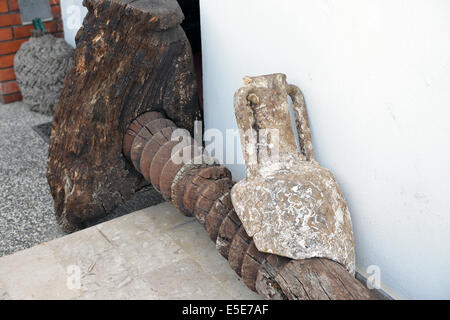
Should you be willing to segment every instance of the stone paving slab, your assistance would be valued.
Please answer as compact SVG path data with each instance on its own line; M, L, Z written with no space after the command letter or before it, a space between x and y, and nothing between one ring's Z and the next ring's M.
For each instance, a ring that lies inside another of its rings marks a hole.
M195 219L183 216L169 202L158 205L117 218L58 239L0 258L0 299L261 299L258 295L249 290L236 274L228 266L228 262L218 253L203 227Z

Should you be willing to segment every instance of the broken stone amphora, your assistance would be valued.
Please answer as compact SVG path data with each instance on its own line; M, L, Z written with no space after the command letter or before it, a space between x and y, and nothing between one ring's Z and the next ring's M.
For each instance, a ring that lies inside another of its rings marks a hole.
M233 205L249 236L253 237L253 241L259 251L275 254L294 259L303 259L315 257L327 258L342 264L353 276L355 269L355 258L351 218L345 199L332 173L318 164L313 157L313 150L307 113L303 95L298 87L287 83L285 74L274 74L262 76L244 78L244 86L237 91L234 98L234 105L247 172L247 178L239 182L233 187L231 192ZM297 145L290 119L288 96L292 98L292 105L300 149Z

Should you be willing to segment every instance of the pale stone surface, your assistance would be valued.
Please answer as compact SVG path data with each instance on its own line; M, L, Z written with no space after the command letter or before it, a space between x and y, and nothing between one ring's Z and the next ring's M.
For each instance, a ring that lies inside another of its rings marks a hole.
M187 258L173 264L146 273L143 277L145 282L149 288L156 291L147 298L154 299L186 299L187 297L190 299L232 299L233 297L227 293L223 286L219 285L213 278L203 271L199 263L190 258Z
M247 178L236 184L232 190L232 203L249 236L253 237L254 242L259 251L271 253L295 259L318 257L328 258L343 264L351 274L355 273L355 259L351 218L345 199L332 173L318 165L314 158L306 107L302 93L297 87L287 84L285 74L274 74L265 76L244 78L245 86L239 89L235 96L235 111L238 125L241 130L241 138L247 170ZM288 94L292 98L300 150L296 144L289 113Z
M2 283L0 281L0 300L9 300L10 298L9 294L7 293L6 289Z
M196 223L194 218L188 218L182 215L170 203L163 203L101 224L5 257L0 258L0 299L261 299L257 295L250 291L228 267L227 262L216 251L206 232ZM69 288L73 274L72 267L80 268L80 288Z
M63 265L57 259L53 251L44 244L11 255L0 258L0 281L4 284L4 288L8 296L12 299L71 299L76 298L80 293L76 290L72 290L68 289L66 284L67 278Z
M139 228L139 225L132 223L133 217L129 215L121 217L113 224L103 224L97 227L114 246L133 268L138 269L134 272L141 274L149 270L174 263L189 256L167 235L160 230L147 230L143 228ZM144 252L147 254L142 254Z
M217 281L220 282L228 293L238 299L261 299L261 297L247 288L240 277L229 267L227 260L223 258L217 250L214 243L210 239L203 226L198 223L191 223L182 225L169 231L169 236L200 265L205 272Z

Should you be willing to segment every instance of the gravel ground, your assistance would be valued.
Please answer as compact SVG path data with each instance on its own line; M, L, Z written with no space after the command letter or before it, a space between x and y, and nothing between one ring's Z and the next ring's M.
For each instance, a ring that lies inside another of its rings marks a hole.
M58 225L55 219L52 199L46 177L47 156L48 146L45 135L48 134L45 123L51 121L51 117L32 112L21 102L4 105L0 103L0 235L0 256L7 255L65 235ZM158 204L164 201L158 192L149 185L136 193L134 197L118 208L113 213L95 223L107 221L120 216ZM40 133L35 131L37 125L41 125Z
M46 169L48 145L31 127L51 120L52 118L30 111L23 103L19 102L5 105L0 104L0 200L0 256L12 253L64 235L63 231L59 228L54 217L53 200L51 196L45 175Z

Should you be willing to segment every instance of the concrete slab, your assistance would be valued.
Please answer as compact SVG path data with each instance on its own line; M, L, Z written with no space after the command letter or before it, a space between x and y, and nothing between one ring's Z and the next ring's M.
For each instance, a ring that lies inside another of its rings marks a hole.
M219 255L204 229L192 218L184 217L168 202L126 215L98 225L8 256L0 257L0 299L261 299L258 295L250 291L229 267L227 261Z

